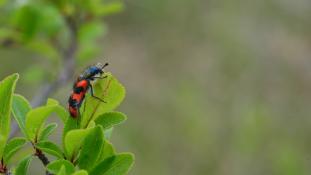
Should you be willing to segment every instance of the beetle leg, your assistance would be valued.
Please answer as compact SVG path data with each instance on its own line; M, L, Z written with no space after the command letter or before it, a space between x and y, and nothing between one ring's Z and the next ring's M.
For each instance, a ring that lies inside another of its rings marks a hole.
M107 78L107 74L106 76L100 77L91 77L94 79L103 79Z
M106 103L104 100L94 95L92 84L91 86L90 84L91 96L101 101L102 102Z

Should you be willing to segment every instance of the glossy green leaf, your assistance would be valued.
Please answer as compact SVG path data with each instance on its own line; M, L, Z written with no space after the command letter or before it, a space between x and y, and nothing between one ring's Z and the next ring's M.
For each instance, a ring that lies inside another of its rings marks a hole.
M89 174L92 175L123 175L127 173L133 164L134 160L134 156L132 154L128 153L120 153L122 154L115 155L107 158L100 162Z
M56 174L61 170L62 166L64 166L66 171L65 170L66 174L72 174L74 172L74 168L75 169L73 164L67 160L61 159L60 160L56 160L48 164L46 167L48 171L54 174Z
M27 140L24 138L23 138L18 137L14 138L7 143L5 147L4 152L3 160L5 164L7 164L12 156L25 145Z
M123 122L127 119L126 115L120 112L109 112L99 115L95 121L95 123L100 125L102 126L104 130L108 129L114 126L115 125L119 124Z
M115 151L111 143L107 140L105 140L102 147L103 147L100 155L98 160L96 161L99 162L105 159L114 155L115 155Z
M103 99L107 102L105 103L104 103L95 98L94 98L89 94L87 94L84 103L85 104L81 107L85 110L82 115L83 115L81 123L81 127L85 128L91 120L94 120L100 115L107 112L110 112L116 108L123 100L125 96L125 88L121 85L123 84L119 83L117 79L113 77L110 73L106 73L107 78L103 79L100 79L94 83L94 94L98 97Z
M31 106L29 102L22 96L17 94L14 94L13 99L12 108L12 112L15 119L18 124L20 129L24 136L28 136L27 135L25 127L26 115L31 109Z
M88 172L84 170L80 170L78 171L77 171L71 175L88 175Z
M55 110L55 111L62 121L64 124L69 116L69 112L66 109L65 110L63 106L59 105L59 102L57 100L50 98L47 101L47 105L46 103L47 107L49 105L56 105Z
M59 104L57 100L50 98L49 97L46 103L47 106L56 105L58 105Z
M81 151L79 155L78 166L82 169L90 170L95 164L96 160L99 158L102 147L104 142L104 138L102 128L99 126L96 127L91 129L85 139L81 147L82 147Z
M40 135L40 131L43 124L47 117L51 116L50 115L55 109L57 105L46 105L48 106L44 106L33 109L28 112L26 116L26 124L25 122L26 129L28 136L28 138L34 142L39 138L36 138Z
M88 128L94 128L96 125L96 123L92 120L87 127Z
M50 135L57 127L57 123L51 123L47 125L40 134L39 139L38 137L38 141L42 141L47 140Z
M29 173L27 173L31 160L32 160L32 156L27 156L29 157L26 157L19 162L15 170L15 175L26 175Z
M58 175L70 175L66 173L66 168L63 164L57 174Z
M0 156L1 158L3 156L3 152L10 132L10 115L13 98L13 93L15 89L16 83L20 75L16 74L12 74L4 79L4 80L0 82Z
M52 142L48 141L43 141L41 142L40 142L35 145L36 147L44 152L57 157L58 158L63 158L63 152L61 148L59 146Z
M65 137L69 131L76 129L79 129L80 127L79 120L71 117L68 117L66 122L65 123L62 135L62 139L63 147L66 151L65 146Z
M64 140L65 149L66 157L70 160L72 160L73 159L75 154L77 154L80 148L82 143L83 143L84 139L88 134L91 129L74 129L76 130L72 130L67 133Z
M57 105L55 111L60 118L63 123L65 123L70 116L69 112L60 105Z

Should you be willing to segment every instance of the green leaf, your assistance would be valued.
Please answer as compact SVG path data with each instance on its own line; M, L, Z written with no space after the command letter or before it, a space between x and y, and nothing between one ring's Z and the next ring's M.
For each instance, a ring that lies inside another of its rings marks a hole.
M71 175L88 175L88 172L84 170L80 170L78 171L77 171L73 174Z
M121 123L127 119L126 115L120 112L107 112L97 117L97 120L96 118L95 123L101 125L103 128L105 130L110 128L113 127L113 126Z
M60 105L57 105L55 111L62 121L64 123L68 120L66 119L70 117L70 116L69 112Z
M107 78L103 79L99 79L98 81L94 83L94 94L98 97L103 99L107 102L105 103L104 103L95 98L94 98L89 94L87 94L83 105L81 108L86 110L83 113L81 124L82 128L84 128L88 126L88 124L91 120L95 120L99 115L108 112L110 112L116 108L123 100L125 96L125 88L119 83L117 79L113 77L110 73L106 73Z
M52 142L48 141L43 141L41 142L40 142L35 145L36 147L44 152L45 152L49 154L57 157L58 158L63 158L63 154L62 150L59 146Z
M27 175L28 167L29 169L30 161L32 160L32 156L27 156L29 157L26 157L18 163L18 164L15 170L15 175Z
M96 127L91 129L90 131L84 140L83 145L82 143L82 148L80 153L78 162L78 166L82 169L90 170L94 165L97 159L99 158L102 147L104 142L104 138L102 128L99 126Z
M39 3L27 3L16 10L12 19L12 23L17 30L21 32L23 35L24 40L29 41L33 39L37 39L39 35L47 37L52 37L56 34L61 31L61 30L65 25L64 20L59 11L53 6L47 4Z
M82 143L83 143L84 139L87 135L89 133L90 129L76 129L68 132L65 137L64 143L66 156L69 160L73 160L75 155L76 154L77 154L80 148Z
M66 27L65 24L64 19L62 16L61 12L55 7L48 4L47 5L43 4L45 5L40 4L41 11L40 12L40 31L44 33L49 36L55 36L55 34L56 34Z
M57 100L50 98L47 101L47 106L50 105L56 105L55 110L55 111L62 121L64 124L69 116L69 112L66 109L65 110L63 106L59 105L59 102Z
M65 175L66 174L72 174L74 172L74 168L75 169L73 164L67 160L61 159L59 160L57 160L52 162L48 164L46 168L47 168L48 171L54 174L56 174L61 171L62 166L64 166L66 171Z
M57 100L50 98L49 97L46 103L47 106L54 105L58 105L59 104Z
M40 135L40 131L43 124L46 119L55 109L57 105L46 105L48 106L44 106L33 109L28 112L26 116L26 122L25 127L26 125L26 131L29 139L33 141L34 142L36 142L39 135Z
M109 157L105 159L96 166L89 174L92 175L123 175L127 173L133 164L134 160L134 158L133 154L127 153L123 153Z
M105 140L103 144L103 147L100 155L98 160L96 161L99 162L103 160L114 155L115 155L115 151L112 145L109 141Z
M57 174L58 175L67 175L65 166L63 164ZM68 173L68 175L69 175L69 174Z
M22 96L17 94L14 94L13 99L12 112L15 119L18 124L20 129L24 136L27 136L27 133L25 127L26 114L31 110L31 106L29 102Z
M28 40L34 37L37 33L39 28L40 22L40 8L39 10L38 6L32 5L31 6L29 2L27 5L21 6L23 7L16 9L18 10L14 13L14 17L12 19L12 24L23 34L23 38L26 40Z
M10 115L13 98L12 98L14 90L15 90L16 83L19 77L19 75L15 73L7 77L2 81L0 83L0 159L3 155L4 148L10 132Z
M76 119L71 117L68 117L66 122L65 123L63 131L62 138L63 147L65 150L66 153L65 144L65 137L69 131L76 129L79 129L80 125L79 127L80 123L79 125L79 120Z
M91 121L87 127L88 128L94 128L96 125L97 124L93 121Z
M49 124L44 128L39 137L38 141L40 141L47 140L49 136L57 127L57 123L51 123Z
M5 147L4 152L3 160L5 164L7 164L12 156L26 144L26 139L24 138L23 138L18 137L14 138L7 143Z

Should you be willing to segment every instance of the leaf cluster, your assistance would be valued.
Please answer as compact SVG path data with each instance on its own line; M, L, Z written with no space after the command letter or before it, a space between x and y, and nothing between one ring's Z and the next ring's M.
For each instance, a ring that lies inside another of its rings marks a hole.
M37 156L46 166L46 170L49 174L66 175L121 175L126 174L132 165L135 157L130 153L117 153L109 140L113 127L125 121L127 117L123 113L115 111L116 107L123 101L125 94L125 90L118 80L109 73L107 73L107 78L98 81L94 83L94 90L96 95L104 99L107 103L103 103L87 95L80 109L80 118L72 118L63 106L58 103L55 99L48 99L46 104L36 108L32 108L28 101L22 95L14 94L15 85L18 79L18 74L14 74L4 79L0 84L0 156L1 160L0 167L0 173L7 174L26 175L30 164L33 158ZM59 145L49 139L49 137L58 126L57 123L47 123L47 118L52 116L57 116L64 125L62 136L62 145ZM21 149L28 146L33 147L34 153L26 156L18 163L16 167L10 167L12 157ZM23 136L9 139L11 111L19 127ZM54 159L51 161L46 158L45 154L49 154Z

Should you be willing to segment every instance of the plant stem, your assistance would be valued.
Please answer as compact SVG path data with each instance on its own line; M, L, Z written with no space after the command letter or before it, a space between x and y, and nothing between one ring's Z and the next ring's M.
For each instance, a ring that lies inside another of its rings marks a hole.
M7 175L11 175L11 173L9 169L7 169L6 165L5 165L2 157L0 164L0 173L3 174Z
M50 163L48 159L42 151L38 149L36 149L36 151L35 155L40 159L44 166L48 165Z
M35 147L35 152L36 150L35 154L41 161L45 167L50 163L50 162L43 152L40 150L36 148ZM53 175L51 173L46 170L46 175Z

